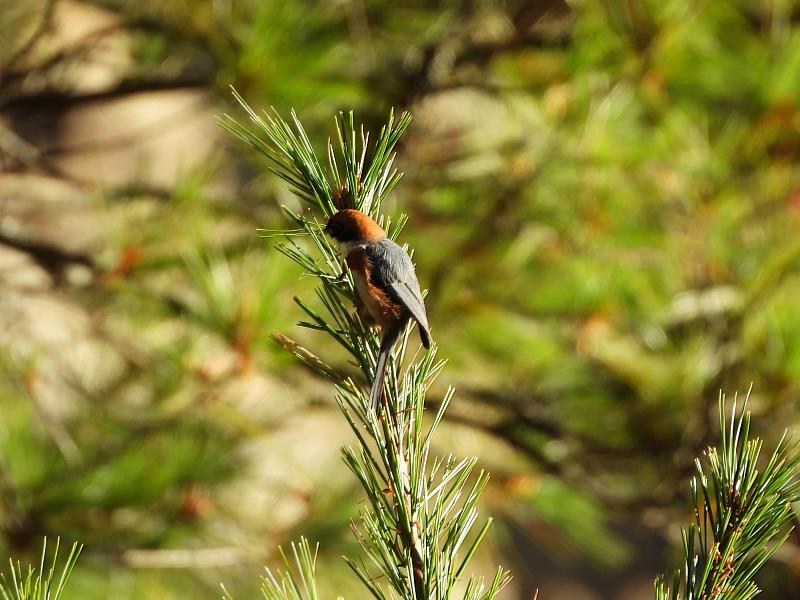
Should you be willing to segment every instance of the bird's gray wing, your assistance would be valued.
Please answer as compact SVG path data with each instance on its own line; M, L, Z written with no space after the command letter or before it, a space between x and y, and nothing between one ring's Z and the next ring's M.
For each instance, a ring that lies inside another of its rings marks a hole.
M372 247L370 259L373 266L372 281L387 291L395 301L400 303L406 307L411 315L419 324L424 345L428 348L430 337L430 331L423 299L412 261L406 251L396 243L388 239L384 239Z

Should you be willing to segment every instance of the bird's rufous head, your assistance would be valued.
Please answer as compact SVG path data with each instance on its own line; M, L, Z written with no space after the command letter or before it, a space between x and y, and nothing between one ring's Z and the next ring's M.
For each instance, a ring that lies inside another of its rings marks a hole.
M334 214L329 220L324 230L328 235L341 244L368 242L378 241L386 236L382 228L372 219L362 212L355 209L344 209Z

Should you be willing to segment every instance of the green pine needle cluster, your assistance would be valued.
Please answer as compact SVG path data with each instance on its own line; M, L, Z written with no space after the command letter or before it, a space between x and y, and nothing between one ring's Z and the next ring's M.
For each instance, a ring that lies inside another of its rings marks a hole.
M290 558L281 547L280 552L286 570L277 572L267 569L262 581L260 589L265 600L320 600L316 582L316 564L318 549L318 545L312 550L309 542L306 538L302 538L298 544L292 542L291 547L292 552ZM223 600L233 600L233 598L223 585Z
M730 422L726 427L724 398L720 398L719 409L721 439L720 448L709 448L704 455L704 461L696 459L696 474L689 483L695 508L695 523L682 532L685 566L674 574L671 589L663 577L656 580L656 600L750 600L761 592L752 578L788 537L791 531L792 503L800 500L800 454L796 444L787 444L785 435L765 465L760 465L762 442L759 438L750 438L750 413L745 410L738 418L734 400Z
M64 589L83 547L76 543L72 547L58 577L56 573L61 539L57 539L52 557L48 557L47 548L47 539L45 538L43 544L38 570L31 565L23 567L21 563L9 559L10 567L10 576L0 573L0 600L59 600L62 596Z

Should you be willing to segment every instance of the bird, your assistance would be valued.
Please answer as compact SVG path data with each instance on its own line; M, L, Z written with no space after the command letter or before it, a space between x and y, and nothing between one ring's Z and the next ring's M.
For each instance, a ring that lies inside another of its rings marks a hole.
M405 249L387 237L386 232L369 216L357 209L341 209L330 217L323 231L334 240L352 275L357 296L371 321L381 328L381 340L379 353L369 397L369 408L375 414L383 391L383 383L389 355L394 344L410 320L416 321L423 348L430 349L431 336L424 302L412 260Z

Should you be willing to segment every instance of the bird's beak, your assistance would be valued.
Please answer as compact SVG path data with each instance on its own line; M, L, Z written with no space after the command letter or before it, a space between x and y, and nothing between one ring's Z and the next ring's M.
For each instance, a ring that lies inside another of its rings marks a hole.
M327 225L323 228L323 232L330 235L330 224L325 224Z

